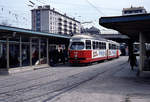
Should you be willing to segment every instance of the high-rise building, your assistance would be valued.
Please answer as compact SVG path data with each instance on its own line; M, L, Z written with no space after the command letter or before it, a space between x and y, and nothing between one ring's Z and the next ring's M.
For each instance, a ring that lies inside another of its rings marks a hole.
M73 18L70 17L65 14L62 14L54 9L55 8L51 9L49 5L44 5L46 6L38 6L38 8L37 9L33 9L31 10L32 14L32 30L37 31L47 32L51 33L66 34L71 34L80 33L81 25L81 23Z

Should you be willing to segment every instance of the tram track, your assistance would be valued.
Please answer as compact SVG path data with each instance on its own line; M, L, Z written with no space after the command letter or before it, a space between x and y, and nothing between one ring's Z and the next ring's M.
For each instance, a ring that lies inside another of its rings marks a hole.
M68 90L72 90L74 88L78 87L80 85L85 83L94 79L100 75L101 75L109 71L109 69L103 71L99 73L98 73L95 75L91 77L86 80L84 80L78 83L72 84L74 85L67 86L67 88L63 88L60 90L57 91L61 91L61 92L53 96L48 98L49 99L47 99L42 102L46 102L51 100L64 93L70 91ZM115 72L118 71L122 70L122 67L116 70L115 71ZM125 64L125 63L121 64L119 65L122 66Z
M41 95L36 95L26 98L25 98L21 100L26 101L33 100L40 97L46 96L49 98L44 99L44 101L42 102L46 102L51 100L62 94L71 90L79 86L80 85L85 83L97 77L98 76L103 74L109 71L112 67L110 67L108 68L104 69L106 70L101 71L100 68L92 69L88 70L85 72L76 73L76 74L68 76L68 77L57 80L53 80L53 81L41 84L33 85L28 87L22 88L15 90L4 92L0 93L0 97L1 96L9 97L11 100L11 97L16 97L23 93L28 93L36 90L42 88L44 89L45 87L53 87L51 88L46 92L39 94ZM15 102L16 102L21 99L16 99L18 100L14 101ZM120 66L118 65L116 65L114 66L113 67ZM120 68L116 70L121 70L121 68ZM125 64L120 64L120 65L121 66ZM84 76L84 78L81 77ZM57 86L55 87L52 86Z
M26 80L24 81L20 81L19 79L19 82L15 82L17 83L7 85L0 87L1 88L9 87L14 86L21 83L25 83L31 81L42 79L48 77L55 75L53 74L49 75L46 75L38 77L31 79Z

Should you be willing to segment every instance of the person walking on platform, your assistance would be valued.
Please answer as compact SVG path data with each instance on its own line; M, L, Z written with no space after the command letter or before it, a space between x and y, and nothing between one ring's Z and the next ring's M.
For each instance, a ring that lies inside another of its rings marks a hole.
M134 54L130 54L129 57L128 61L130 61L131 70L133 70L134 66L137 66L137 62L136 55Z
M58 50L57 49L53 49L51 50L49 56L50 54L49 58L50 56L50 64L51 66L55 66L58 62L58 58L59 54L58 56Z
M150 70L150 50L147 50L146 53L146 57L144 61L144 70Z
M64 50L62 49L60 49L59 55L62 63L65 64L65 57Z

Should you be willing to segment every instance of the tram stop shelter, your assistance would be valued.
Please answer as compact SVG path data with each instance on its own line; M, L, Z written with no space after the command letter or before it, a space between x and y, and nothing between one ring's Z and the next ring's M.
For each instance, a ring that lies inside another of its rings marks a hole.
M102 26L107 28L116 30L123 34L127 35L128 36L135 41L139 41L140 43L140 54L139 69L137 73L138 76L141 73L139 72L150 71L150 67L145 67L145 62L147 58L146 53L148 48L147 47L148 43L150 43L150 13L148 13L146 14L129 15L124 16L120 16L106 17L101 17L99 20L99 24Z
M10 68L22 67L27 66L31 66L35 65L36 62L38 62L38 65L43 64L48 64L52 49L55 49L56 45L61 46L59 45L64 45L64 46L66 49L69 44L70 37L69 35L46 33L48 32L39 32L31 30L13 27L0 25L0 71L4 69L8 70ZM55 52L54 50L53 52Z

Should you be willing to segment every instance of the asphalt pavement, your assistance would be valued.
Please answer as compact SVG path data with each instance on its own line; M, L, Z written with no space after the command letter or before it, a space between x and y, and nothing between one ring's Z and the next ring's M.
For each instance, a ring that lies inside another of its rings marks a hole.
M17 73L9 74L11 75L0 76L0 102L150 102L150 78L150 74L143 75L142 77L136 77L137 68L134 69L134 71L131 71L129 64L127 61L128 57L120 57L120 58L99 63L93 63L92 65L82 66L69 66L69 64L64 65L60 64L54 67L49 67L41 69L35 70L30 70L25 72Z

